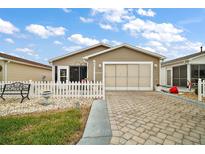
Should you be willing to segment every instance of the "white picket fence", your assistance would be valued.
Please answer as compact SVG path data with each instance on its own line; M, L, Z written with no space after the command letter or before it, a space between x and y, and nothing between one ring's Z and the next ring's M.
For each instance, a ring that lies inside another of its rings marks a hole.
M45 91L51 91L52 93L52 97L61 98L100 98L104 99L105 97L105 91L104 84L101 82L93 82L89 81L81 83L82 82L69 82L63 83L59 82L47 81L18 81L24 83L29 83L31 84L30 91L30 97L41 97L44 90ZM0 86L2 89L4 84L9 84L15 82L19 82L17 81L11 81L3 82L4 81L0 82Z
M198 100L201 101L202 101L202 98L205 97L205 80L202 81L201 79L198 79Z

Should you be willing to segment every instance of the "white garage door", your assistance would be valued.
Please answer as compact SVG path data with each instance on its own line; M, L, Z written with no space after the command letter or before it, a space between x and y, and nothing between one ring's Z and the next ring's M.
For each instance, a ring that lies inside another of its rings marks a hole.
M131 62L127 63L123 62L105 62L104 65L104 78L106 90L152 90L153 88L152 83L153 78L152 71L152 62Z

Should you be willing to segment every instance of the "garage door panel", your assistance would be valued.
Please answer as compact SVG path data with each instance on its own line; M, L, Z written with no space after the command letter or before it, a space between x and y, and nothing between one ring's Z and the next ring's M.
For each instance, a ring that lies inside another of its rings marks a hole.
M114 77L115 77L115 65L105 65L105 76L107 77L111 77L109 76Z
M128 77L128 87L138 87L139 86L138 82L138 78L136 77Z
M116 77L127 77L127 65L116 65Z
M127 87L127 78L125 77L116 77L116 87Z
M137 64L129 64L128 67L128 77L138 77L139 73L139 65Z
M139 75L142 77L150 77L151 75L151 66L148 64L141 64L139 65L140 67Z
M107 87L115 87L115 77L106 77L105 84Z
M150 77L142 77L144 78L140 77L139 82L139 87L150 87L151 80Z

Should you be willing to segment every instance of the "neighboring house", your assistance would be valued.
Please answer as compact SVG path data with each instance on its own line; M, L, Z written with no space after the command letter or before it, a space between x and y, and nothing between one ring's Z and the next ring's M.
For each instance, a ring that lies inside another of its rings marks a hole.
M80 81L86 79L89 81L101 81L105 83L106 90L153 90L154 85L159 84L160 78L160 60L164 59L165 57L156 53L151 52L146 50L126 44L119 45L114 47L101 43L96 45L70 53L66 55L54 58L49 61L52 65L52 76L53 80L58 81L64 82L69 81Z
M51 66L39 63L21 58L13 56L3 53L0 52L0 81L26 81L30 80L37 81L47 80L51 80L52 75Z
M201 51L196 53L192 54L182 57L168 61L162 63L161 68L161 84L164 85L178 86L183 87L187 87L190 82L190 80L193 85L196 85L198 81L198 78L205 79L205 52L203 51L201 46Z

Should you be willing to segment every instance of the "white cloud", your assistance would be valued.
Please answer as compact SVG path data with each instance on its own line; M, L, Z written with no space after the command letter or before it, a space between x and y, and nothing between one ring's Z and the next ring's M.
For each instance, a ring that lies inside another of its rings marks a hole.
M43 61L48 62L49 59L48 58L44 58Z
M163 43L162 43L155 41L151 41L140 46L146 46L143 48L146 48L150 50L161 54L166 56L168 59L172 59L183 56L194 53L195 52L199 52L200 50L200 46L203 44L200 42L192 42L188 40L181 42Z
M80 17L80 20L85 23L90 23L94 21L92 18L90 18Z
M15 51L26 53L27 55L34 56L38 57L39 56L36 51L32 50L34 49L26 48L16 48Z
M29 32L39 36L42 38L48 38L50 36L60 36L65 35L66 28L62 27L54 27L48 26L44 27L43 25L33 24L32 24L28 26L27 25L26 30Z
M167 45L164 45L161 43L157 41L151 41L146 44L147 45L151 47L151 48L158 52L163 53L167 52L168 50L166 46Z
M158 23L150 21L145 21L141 19L137 18L137 19L127 22L129 23L124 24L122 29L131 33L131 35L136 36L140 34L145 38L147 39L160 41L169 42L175 42L184 41L185 39L184 37L180 35L183 31L182 29L176 28L173 24L169 23Z
M201 45L202 47L202 43L201 42L197 42L185 41L184 43L179 45L180 44L177 44L171 47L175 50L178 50L183 51L181 50L191 52L197 52L195 51L199 52L200 50Z
M122 42L114 40L102 39L101 42L106 44L117 45L122 44Z
M150 39L167 42L178 42L183 41L186 39L182 36L177 34L168 33L152 32L145 32L141 35L145 38Z
M162 46L162 43L161 43L157 41L151 41L147 43L149 46Z
M143 9L142 10L141 8L137 10L137 13L142 16L154 17L156 14L155 12L150 9L147 10L147 11Z
M0 18L0 32L3 33L8 34L12 34L16 32L20 32L18 31L20 30L11 23L12 22L6 21Z
M66 13L70 13L72 10L71 9L63 8L62 10Z
M91 14L92 18L100 27L104 29L117 31L118 29L121 24L131 20L135 20L134 9L115 8L97 8L99 9L94 8L92 9L91 10Z
M78 50L82 48L82 46L68 46L70 47L64 46L62 49L69 52Z
M101 14L104 20L106 20L113 23L119 23L123 22L124 19L128 19L132 17L129 13L129 10L128 9L120 8L110 8L112 9L104 8L99 8L97 9L92 9L92 16L94 16L98 14Z
M5 41L9 43L13 44L16 43L12 40L14 39L8 38L6 38Z
M57 41L52 42L57 45L62 45L62 42L55 40Z
M136 47L144 49L152 52L156 52L156 50L150 47L144 46L136 46Z
M68 36L68 40L69 40L77 44L85 45L88 46L93 45L99 43L99 41L95 39L86 37L82 36L84 35L78 34L75 34L71 35L69 38Z
M109 30L113 30L113 27L111 25L107 24L100 24L102 23L99 24L102 29Z
M59 36L65 35L66 28L62 27L55 27L47 26L47 29L50 33L50 35Z

